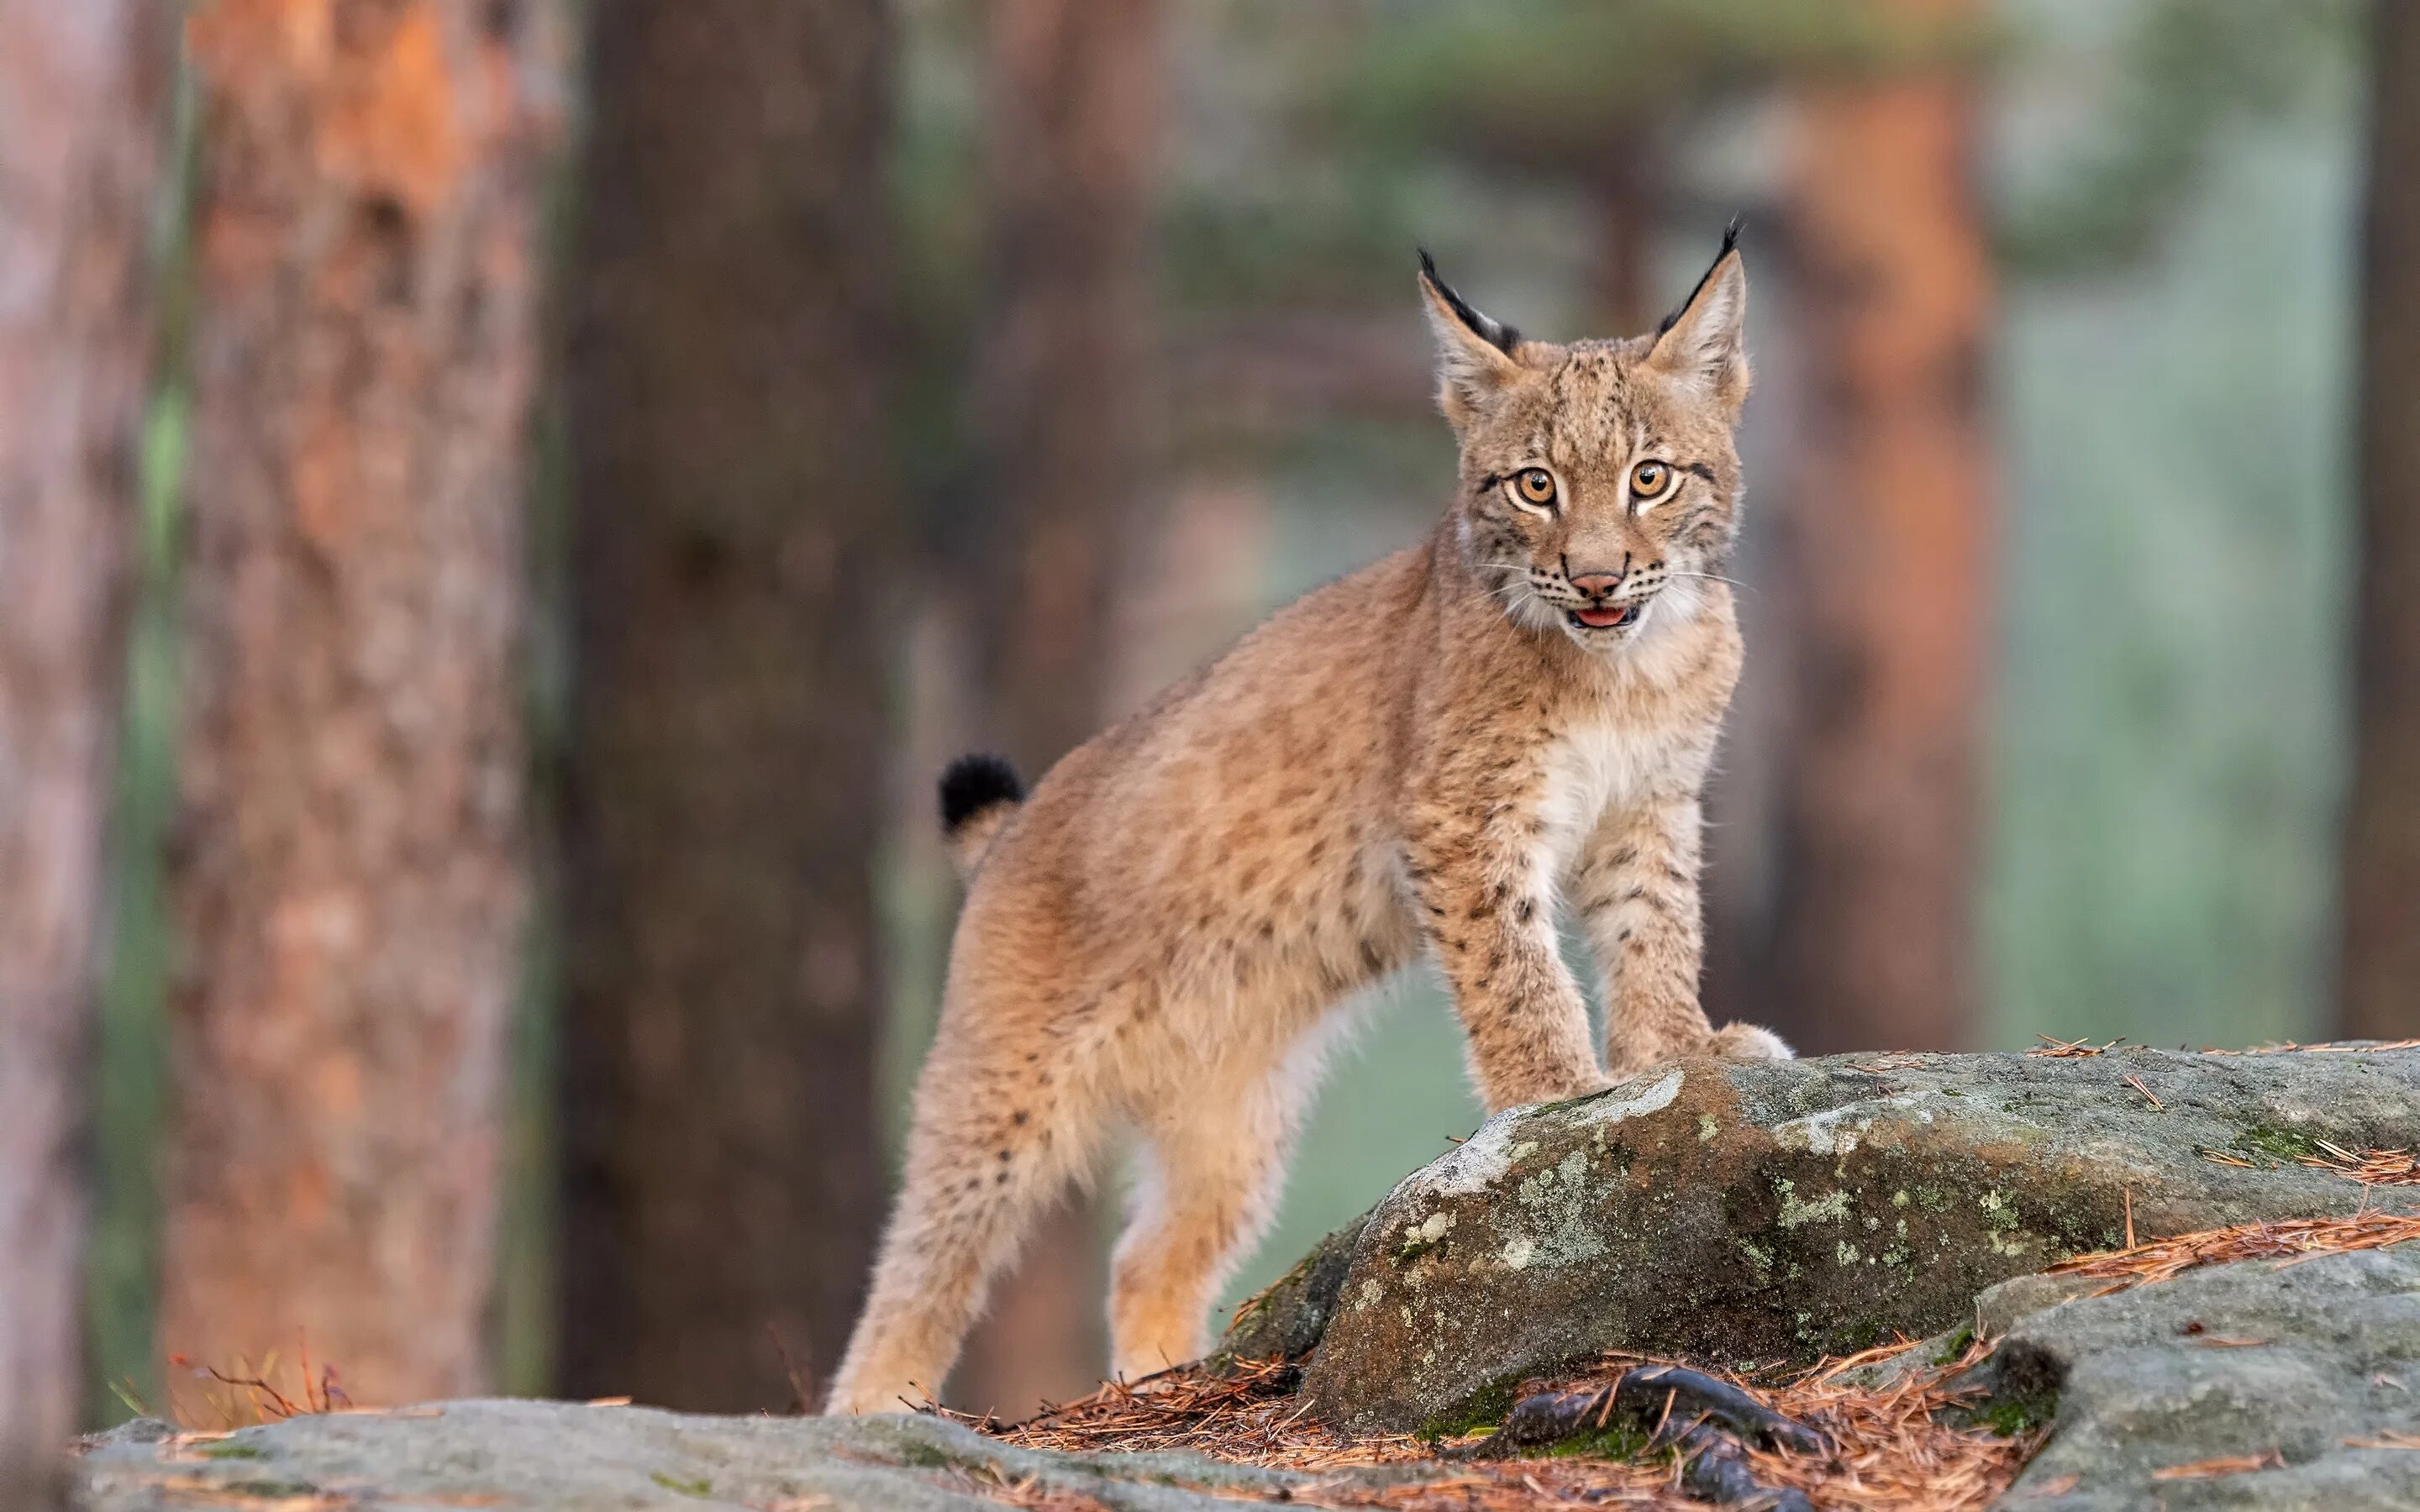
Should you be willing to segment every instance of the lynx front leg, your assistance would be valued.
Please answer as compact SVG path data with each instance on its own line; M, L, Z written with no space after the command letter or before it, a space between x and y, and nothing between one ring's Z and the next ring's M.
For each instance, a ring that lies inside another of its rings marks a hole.
M1575 895L1602 975L1606 1010L1607 1066L1617 1077L1670 1057L1704 1052L1743 1058L1789 1058L1790 1049L1767 1030L1743 1024L1714 1031L1699 1002L1703 946L1699 880L1702 822L1698 799L1693 795L1649 801L1635 809L1608 812L1593 836L1576 881Z
M1546 879L1536 858L1482 836L1434 828L1413 841L1408 868L1426 928L1451 990L1481 1098L1491 1114L1510 1106L1561 1100L1607 1085L1590 1039L1585 1002L1557 947Z

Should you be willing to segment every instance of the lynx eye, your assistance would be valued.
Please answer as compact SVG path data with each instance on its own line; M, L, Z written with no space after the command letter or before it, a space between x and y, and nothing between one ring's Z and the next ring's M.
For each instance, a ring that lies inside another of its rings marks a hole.
M1633 498L1639 502L1649 502L1660 498L1672 487L1675 474L1669 465L1661 461L1649 460L1637 463L1631 471L1630 486Z
M1522 502L1538 507L1549 507L1555 502L1557 493L1555 480L1546 470L1540 468L1528 468L1515 474L1512 481L1516 498Z

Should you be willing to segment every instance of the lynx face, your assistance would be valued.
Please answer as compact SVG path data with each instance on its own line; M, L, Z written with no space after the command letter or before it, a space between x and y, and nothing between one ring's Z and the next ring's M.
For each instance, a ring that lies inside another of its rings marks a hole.
M1536 629L1559 627L1585 649L1611 654L1664 619L1687 619L1709 575L1718 573L1735 538L1740 471L1733 432L1750 382L1742 338L1746 282L1730 238L1692 297L1655 336L1560 345L1528 340L1467 305L1423 261L1422 288L1440 347L1440 404L1462 443L1459 533L1476 569L1492 580L1511 617Z

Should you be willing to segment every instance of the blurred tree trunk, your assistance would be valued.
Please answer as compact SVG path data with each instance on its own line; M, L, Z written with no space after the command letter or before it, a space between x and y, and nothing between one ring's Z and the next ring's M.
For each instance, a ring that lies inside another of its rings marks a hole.
M77 1162L101 903L102 842L122 668L127 563L135 522L138 441L152 307L147 247L174 36L172 13L146 0L0 0L0 1506L39 1505L52 1460L73 1430L81 1389L79 1343L84 1196Z
M1802 90L1790 227L1805 285L1805 407L1786 524L1796 612L1794 721L1781 802L1783 856L1771 1000L1802 1049L1944 1048L1967 1042L1975 1006L1972 975L1979 753L1993 646L1993 461L1984 422L1985 344L1993 293L1975 174L1977 100L1971 79L1944 69L1810 84ZM1874 0L1913 23L1954 24L1974 13L1976 0Z
M1143 391L1150 337L1148 256L1160 69L1156 0L996 0L987 9L986 178L992 192L987 253L991 284L976 380L979 500L991 543L984 557L986 731L1031 779L1098 729L1113 659L1109 643L1115 584L1138 518L1152 503ZM953 1399L1014 1417L1092 1388L1106 1369L1104 1242L1092 1205L1080 1200L1047 1222L1003 1287L952 1383Z
M2372 35L2373 90L2361 331L2359 607L2356 624L2354 776L2344 839L2341 1032L2350 1037L2401 1039L2420 1036L2420 603L2412 586L2420 580L2420 8L2403 0L2376 0Z
M203 1366L326 1361L356 1400L387 1402L475 1392L488 1381L485 1316L490 1287L506 1019L518 982L523 897L521 696L516 663L522 597L521 465L535 363L538 189L552 114L554 18L546 0L331 0L298 7L210 0L193 8L186 36L200 91L184 714L169 888L183 957L170 1000L175 1092L160 1304L161 1346Z
M1662 153L1650 123L1637 120L1607 135L1586 180L1590 209L1597 227L1591 279L1600 323L1596 334L1628 336L1652 329L1669 294L1657 288L1656 235L1664 221Z
M896 654L881 587L904 518L889 466L892 241L885 209L893 41L880 0L598 0L590 12L592 127L582 169L569 363L575 666L564 833L568 918L561 1370L566 1389L698 1409L782 1409L845 1343L879 1221L884 1171L873 1102L882 1005L872 887L890 746L889 695Z

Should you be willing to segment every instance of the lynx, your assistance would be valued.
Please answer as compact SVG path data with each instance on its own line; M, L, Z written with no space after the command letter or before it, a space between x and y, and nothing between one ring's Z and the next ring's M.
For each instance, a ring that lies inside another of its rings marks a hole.
M1208 1312L1228 1270L1269 1221L1287 1153L1351 995L1425 953L1442 969L1466 1036L1468 1067L1488 1110L1582 1095L1667 1057L1788 1057L1770 1031L1739 1024L1715 1031L1699 1008L1700 795L1743 654L1724 564L1737 530L1741 478L1733 434L1750 381L1742 337L1746 284L1734 231L1686 302L1652 336L1559 345L1527 339L1464 302L1422 253L1419 288L1438 348L1438 401L1461 445L1453 505L1424 541L1298 600L1146 708L1067 755L1022 799L1015 773L991 757L961 760L941 781L942 817L969 890L954 938L939 1033L916 1094L904 1182L862 1314L830 1396L831 1412L890 1412L939 1389L990 1283L1040 1210L1088 1175L1112 1132L1129 1129L1139 1169L1109 1300L1115 1371L1133 1380L1202 1354ZM1576 917L1599 962L1609 1031L1601 1063L1582 995L1558 949L1557 909Z

